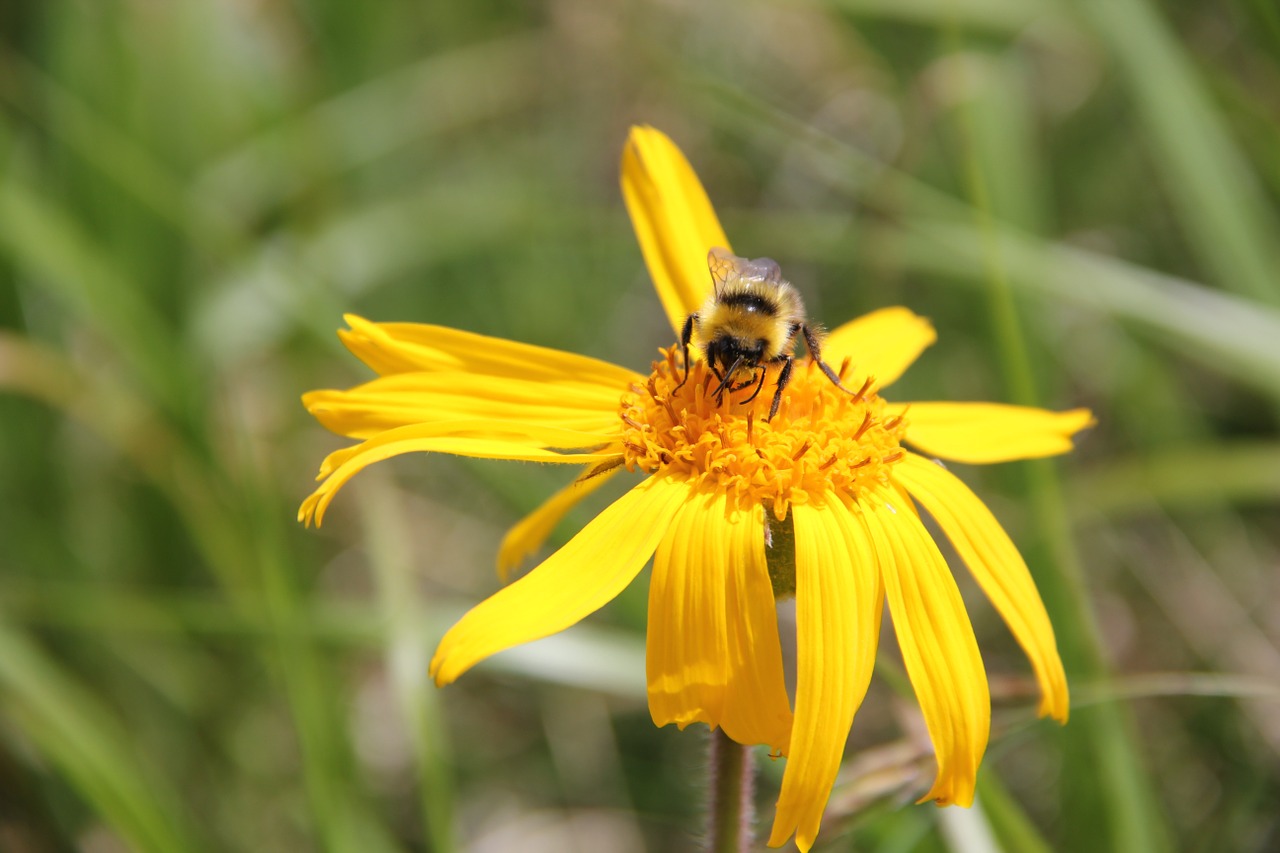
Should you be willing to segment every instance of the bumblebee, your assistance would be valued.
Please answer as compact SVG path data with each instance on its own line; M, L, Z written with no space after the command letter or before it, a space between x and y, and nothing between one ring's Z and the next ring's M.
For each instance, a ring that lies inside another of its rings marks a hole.
M744 402L753 401L763 388L768 366L781 365L768 419L775 417L792 372L797 336L803 336L811 358L834 385L851 394L841 383L838 375L822 360L818 332L806 322L803 303L797 290L783 278L778 264L770 258L744 259L718 247L708 253L708 265L714 290L700 310L686 318L680 339L686 373L678 388L688 381L691 343L701 349L707 364L720 383L713 391L719 402L726 391L738 391L755 384L755 390Z

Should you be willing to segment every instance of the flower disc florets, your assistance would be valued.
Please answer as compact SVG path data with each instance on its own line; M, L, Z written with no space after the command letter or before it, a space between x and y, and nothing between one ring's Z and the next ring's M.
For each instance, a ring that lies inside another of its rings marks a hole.
M778 373L772 367L756 399L748 401L757 385L725 393L719 402L713 392L720 382L701 360L690 365L687 382L676 348L663 351L644 387L635 385L621 399L620 415L624 423L624 458L627 469L677 474L748 503L761 503L771 507L778 520L784 519L791 503L804 504L835 492L857 498L864 488L888 481L890 467L904 456L900 444L906 429L901 415L887 416L885 402L871 390L851 394L835 386L810 359L797 360L776 417L766 421Z

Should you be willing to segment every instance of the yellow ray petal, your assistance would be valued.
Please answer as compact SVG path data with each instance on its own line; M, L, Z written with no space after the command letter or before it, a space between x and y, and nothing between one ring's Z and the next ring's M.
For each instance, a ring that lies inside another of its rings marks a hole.
M797 681L795 718L787 766L785 770L769 846L780 846L795 831L797 848L805 852L812 846L837 772L854 715L866 693L874 663L881 611L882 591L874 553L865 527L834 497L825 506L793 505L796 556Z
M838 370L845 358L850 358L853 376L862 377L871 376L875 378L875 388L885 388L898 379L928 346L936 341L936 333L928 319L917 315L903 307L888 307L876 311L839 326L828 335L823 344L822 351L824 360Z
M693 722L704 722L714 727L722 717L728 671L726 592L727 544L711 513L712 499L696 492L677 514L656 551L650 587L646 639L646 667L649 707L654 723L660 727L673 722L681 729Z
M917 696L935 751L939 771L933 786L921 801L932 799L940 805L970 805L973 799L976 774L989 737L990 707L988 683L973 631L957 586L939 550L914 513L897 503L902 499L886 490L871 496L864 514L882 571L889 608L907 672Z
M785 686L775 598L768 572L764 543L765 510L761 504L756 504L746 511L725 508L723 535L727 543L727 593L729 672L724 715L720 722L727 736L742 744L766 744L779 754L787 754L792 728L792 713ZM718 498L718 507L725 502Z
M409 372L456 372L550 382L569 381L598 384L608 388L625 389L630 383L643 381L644 377L629 370L600 360L572 353L434 325L407 323L375 323L351 314L343 316L351 330L339 330L339 336L350 351L381 375Z
M960 480L938 465L909 453L894 469L894 476L941 526L1030 659L1041 690L1039 714L1066 723L1069 708L1068 687L1049 618L1031 575L1019 552L990 511Z
M603 471L596 465L587 466L577 479L554 495L510 529L501 542L497 556L497 568L500 579L506 583L512 570L541 547L556 526L572 508L623 469L619 452L618 464Z
M681 510L657 550L651 584L646 656L650 712L657 726L675 723L682 729L693 721L722 726L729 737L743 744L765 743L784 751L790 734L791 714L785 688L774 601L765 563L763 509L757 504L749 510L731 509L723 493L698 493Z
M438 452L471 457L563 463L598 463L617 458L617 452L608 449L612 436L594 435L514 423L491 421L464 421L439 424L416 424L385 431L359 444L330 454L323 462L318 478L324 481L303 503L298 516L299 521L321 523L325 511L338 490L354 475L369 465L388 458L410 452ZM600 447L604 449L593 452L557 452L546 447Z
M352 438L367 438L392 428L413 424L484 418L506 419L586 432L621 433L617 404L626 386L608 387L597 384L546 381L454 373L417 373L391 374L348 390L318 390L303 395L304 407L328 429Z
M1096 423L1089 409L1077 409L1061 412L1005 404L919 402L888 406L892 414L905 413L907 424L906 440L926 454L954 461L979 464L1052 456L1070 451L1073 447L1072 435Z
M440 686L451 682L478 662L502 650L561 631L605 605L634 579L656 548L680 506L689 498L688 483L659 475L646 480L604 510L563 547L528 574L477 605L444 635L430 665L430 674Z
M655 287L674 330L678 333L687 317L699 309L711 290L707 261L708 250L717 246L731 248L702 185L681 151L666 135L649 126L632 127L622 158L622 191L636 235Z

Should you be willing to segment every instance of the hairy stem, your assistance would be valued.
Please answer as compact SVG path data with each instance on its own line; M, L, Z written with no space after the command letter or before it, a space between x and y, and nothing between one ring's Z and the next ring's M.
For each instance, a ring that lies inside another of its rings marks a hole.
M744 853L750 849L752 842L754 771L753 759L750 749L731 740L720 728L711 732L709 740L708 780L709 786L708 821L708 850L712 853Z

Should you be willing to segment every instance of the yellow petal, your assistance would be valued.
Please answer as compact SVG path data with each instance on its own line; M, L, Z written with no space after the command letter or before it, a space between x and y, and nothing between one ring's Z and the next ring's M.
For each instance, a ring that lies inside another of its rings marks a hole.
M1039 714L1066 723L1069 708L1068 687L1049 618L1031 575L1020 554L991 512L960 480L939 465L909 453L894 469L894 476L933 517L949 538L1030 659L1041 690Z
M914 513L898 502L902 499L886 490L871 496L864 514L882 571L889 608L907 672L917 696L935 751L939 771L933 786L921 801L932 799L940 805L970 805L973 799L976 775L990 732L990 697L985 672L973 631L957 586L937 546Z
M510 529L501 542L497 556L497 566L500 579L505 583L511 572L525 559L539 549L564 516L583 499L611 479L613 475L622 469L619 450L618 464L601 472L599 465L587 466L578 478L550 498Z
M1053 456L1073 450L1072 435L1096 422L1087 408L1058 412L1035 408L1001 404L926 402L890 405L888 410L894 414L905 413L907 424L906 440L926 454L954 461L981 464Z
M446 372L503 377L548 382L581 382L622 389L645 378L629 370L600 360L572 353L434 325L407 323L374 323L354 315L344 315L351 331L339 330L339 336L352 353L381 375L410 372Z
M927 347L936 341L936 333L928 319L917 315L903 307L888 307L863 316L842 325L831 332L823 342L822 353L824 360L838 370L846 357L851 361L852 375L862 377L870 376L875 378L875 387L882 388L889 386L901 376ZM854 383L855 389L860 382Z
M882 587L867 529L834 497L824 506L792 505L795 535L797 648L796 711L788 761L784 775L769 846L780 846L795 831L797 848L805 852L812 846L839 767L853 718L866 693L874 663L882 606Z
M791 714L785 688L775 606L765 561L763 508L758 504L748 510L732 509L723 494L702 493L683 506L657 550L650 589L646 660L650 711L656 726L674 723L682 729L693 721L722 726L729 737L743 744L765 743L784 751L790 734Z
M702 185L681 151L666 135L649 126L632 127L622 158L622 192L639 243L653 282L674 330L678 333L687 317L699 309L712 289L706 258L712 247L731 248Z
M792 713L786 690L775 599L768 571L764 545L765 509L757 503L748 511L732 511L721 501L716 505L725 507L723 534L727 542L728 581L727 592L729 674L724 715L720 722L727 736L742 744L766 744L779 754L787 754L792 728Z
M352 477L370 464L409 452L438 452L471 457L562 463L598 463L618 458L617 451L607 449L612 436L586 434L552 428L497 421L464 421L439 424L414 424L383 432L357 445L334 452L323 461L318 478L325 480L304 502L299 511L298 521L321 523L325 511L338 490ZM600 447L605 449L592 452L558 452L547 447Z
M521 579L504 588L469 611L442 639L430 665L430 673L438 685L450 683L481 660L508 648L553 634L569 627L616 597L635 577L653 553L678 509L690 496L686 482L657 475L646 480L604 510L563 547Z
M617 406L626 387L574 382L550 383L544 380L471 374L415 372L388 375L348 390L319 390L303 395L303 404L327 429L352 438L368 438L389 429L410 424L487 418L506 419L585 432L621 433Z

